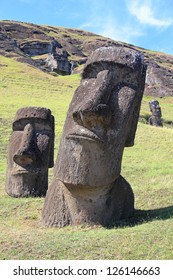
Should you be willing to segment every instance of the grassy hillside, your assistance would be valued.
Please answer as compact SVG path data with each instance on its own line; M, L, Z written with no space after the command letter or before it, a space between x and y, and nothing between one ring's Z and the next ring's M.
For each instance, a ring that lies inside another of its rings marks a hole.
M136 214L129 224L120 225L114 228L106 229L102 227L67 227L62 229L44 228L41 222L41 212L44 200L43 198L11 198L4 192L6 165L6 154L8 142L11 131L11 124L17 109L27 106L43 106L51 109L56 121L56 135L55 156L57 151L64 121L69 104L75 89L79 83L80 75L72 75L67 77L51 76L28 65L17 62L12 59L0 56L0 173L0 259L173 259L172 249L173 237L173 191L172 187L173 181L173 130L170 124L173 119L173 97L159 99L166 125L162 128L151 127L144 123L150 113L148 103L153 98L145 97L142 102L141 117L143 123L139 123L134 147L125 149L123 159L122 174L131 184L135 194L135 202ZM51 181L52 175L51 169L50 176Z
M6 20L0 21L0 47L0 55L12 58L12 57L21 62L36 66L39 69L49 71L53 68L56 73L68 74L71 70L75 73L81 73L88 56L97 48L108 46L122 46L138 50L144 55L144 59L147 65L146 85L144 91L145 95L158 97L173 96L173 85L172 81L173 77L173 56L168 54L142 48L122 42L113 40L93 33L78 29L74 29L55 26L39 25L30 23ZM47 58L50 63L50 52L59 65L55 66L53 62L52 67L48 67L46 60ZM74 66L69 70L69 62Z

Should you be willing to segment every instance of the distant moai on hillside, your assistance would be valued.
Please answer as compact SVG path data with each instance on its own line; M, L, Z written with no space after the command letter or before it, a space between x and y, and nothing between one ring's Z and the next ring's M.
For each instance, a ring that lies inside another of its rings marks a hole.
M41 107L27 107L18 110L13 123L13 131L9 143L7 160L6 191L10 196L16 197L39 196L45 196L48 186L48 168L53 167L54 163L54 118L49 109Z
M130 147L134 145L134 141L142 98L144 89L146 70L142 54L132 49L121 47L104 47L96 50L92 53L87 62L83 71L81 82L75 93L70 105L64 127L56 163L54 170L54 177L46 195L45 202L42 215L45 226L61 227L69 225L90 224L100 224L105 226L113 224L117 221L128 218L133 214L134 208L134 195L130 185L120 174L122 158L124 147Z
M161 108L158 101L156 100L151 100L149 103L150 110L152 114L152 115L149 119L148 123L153 126L160 126L162 127L163 125L161 117L162 117Z

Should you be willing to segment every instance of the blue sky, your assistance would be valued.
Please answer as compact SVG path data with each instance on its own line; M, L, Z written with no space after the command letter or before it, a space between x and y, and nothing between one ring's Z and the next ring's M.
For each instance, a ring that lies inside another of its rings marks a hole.
M164 52L173 55L173 0L0 0L0 20L7 19L28 22L39 24L45 24L57 26L61 26L73 28L77 28L93 32L113 39L149 49Z

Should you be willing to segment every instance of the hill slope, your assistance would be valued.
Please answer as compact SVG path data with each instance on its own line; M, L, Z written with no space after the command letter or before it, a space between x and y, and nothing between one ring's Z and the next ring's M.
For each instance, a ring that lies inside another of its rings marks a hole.
M124 43L115 41L92 33L77 29L72 29L60 27L47 26L37 25L29 23L10 21L0 21L0 54L9 57L13 57L18 61L30 64L44 71L53 72L60 74L68 74L80 72L88 57L92 51L99 47L106 46L114 46L119 45L140 50L144 55L145 60L148 66L147 73L145 91L145 95L158 97L173 96L173 56L144 49Z

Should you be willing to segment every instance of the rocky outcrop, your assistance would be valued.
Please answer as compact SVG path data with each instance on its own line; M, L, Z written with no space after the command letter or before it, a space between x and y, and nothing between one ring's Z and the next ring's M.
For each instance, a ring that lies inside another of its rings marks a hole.
M41 42L35 41L37 42L32 41L30 42L26 42L21 44L20 47L20 48L24 53L25 54L32 56L42 55L43 54L50 53L52 50L52 44L48 42Z
M71 74L72 64L68 60L69 54L65 51L60 43L51 36L46 35L46 33L38 29L38 26L27 24L18 23L12 22L4 21L0 23L0 54L8 56L15 56L17 60L23 62L28 63L43 70L54 71L60 74ZM47 54L47 57L43 59L41 58L35 59L36 56L41 56Z
M46 66L50 71L54 71L58 73L63 75L65 74L70 75L72 71L72 63L69 62L68 59L69 54L67 52L60 48L56 48L55 50L50 53L45 61L46 62Z
M0 21L0 54L10 57L14 57L18 60L32 65L44 71L54 71L59 74L81 73L89 55L97 48L108 46L125 46L132 49L141 51L144 55L145 61L148 67L147 70L146 82L144 94L147 95L156 97L173 96L173 56L148 50L121 42L118 42L83 30L49 26L44 26L27 23L12 21Z
M153 96L157 97L157 96L161 97L168 96L173 96L173 71L164 67L161 67L160 65L153 61L150 61L150 63L148 63L147 75L146 78L145 95Z
M0 33L0 54L3 55L6 53L8 53L13 52L18 50L17 44L15 40L11 38L9 38L6 34L2 33Z

